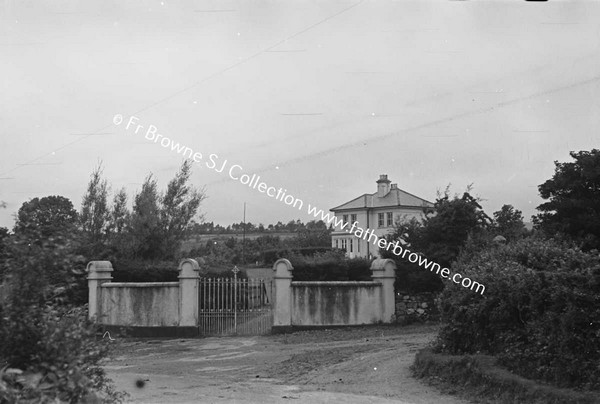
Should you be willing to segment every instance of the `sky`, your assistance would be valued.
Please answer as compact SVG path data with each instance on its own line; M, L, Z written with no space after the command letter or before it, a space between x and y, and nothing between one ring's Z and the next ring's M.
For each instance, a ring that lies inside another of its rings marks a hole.
M383 173L401 189L431 201L450 184L451 193L462 193L470 183L488 215L507 203L522 211L527 221L542 201L536 187L554 174L554 161L570 161L569 152L600 147L600 1L376 1L228 1L26 1L4 0L0 5L0 198L7 206L0 210L0 226L12 228L15 214L23 203L35 197L61 195L70 199L78 210L92 171L101 163L112 193L124 187L131 201L148 174L153 173L163 191L185 158L171 145L176 144L198 153L190 182L208 194L200 209L206 220L225 225L241 221L246 202L246 220L255 224L314 219L308 213L233 180L227 171L236 165L234 176L258 174L268 186L282 189L307 204L327 210L376 189L376 181ZM208 167L211 153L227 164L222 173ZM152 141L151 126L169 142ZM130 117L143 128L127 127Z

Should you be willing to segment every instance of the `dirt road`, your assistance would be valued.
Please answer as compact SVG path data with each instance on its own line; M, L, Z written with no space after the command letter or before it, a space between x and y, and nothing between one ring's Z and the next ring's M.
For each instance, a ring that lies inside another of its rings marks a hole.
M130 402L145 403L360 403L409 403L413 404L440 403L458 404L465 402L451 396L445 395L411 377L409 368L416 352L434 338L435 328L431 326L385 327L310 331L275 336L164 340L116 341L117 346L111 360L105 367L119 390L126 390L130 395ZM135 387L137 379L145 380L144 387Z

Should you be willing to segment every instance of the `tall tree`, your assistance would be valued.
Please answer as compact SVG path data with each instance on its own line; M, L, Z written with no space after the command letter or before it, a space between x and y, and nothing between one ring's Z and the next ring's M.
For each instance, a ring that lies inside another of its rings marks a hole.
M164 238L163 247L163 252L168 257L173 257L177 252L185 234L197 213L201 203L206 197L204 190L199 190L188 184L191 174L191 161L186 159L175 176L169 183L166 191L164 195L161 199L160 218L160 224Z
M114 234L120 235L124 232L129 222L130 218L130 213L127 207L128 197L125 188L121 188L114 196L112 206L110 210L109 221L109 233Z
M525 232L525 226L523 220L522 211L515 209L511 204L504 204L500 210L493 213L494 219L494 227L497 232L508 240L512 240L517 239L523 236Z
M133 241L133 253L135 258L150 259L158 258L162 256L161 245L161 233L159 215L160 210L159 205L160 201L157 186L157 182L150 173L146 178L139 193L135 195L131 220L131 224L129 232Z
M559 163L555 160L555 171L553 177L542 184L538 187L541 197L548 201L536 207L541 213L533 217L535 226L550 234L561 233L581 242L584 249L600 248L600 150L594 149L590 151L569 152L574 162Z
M102 178L102 167L100 163L92 173L86 192L83 197L80 218L81 225L90 254L98 254L102 247L107 235L109 215L108 198L108 188L107 181Z

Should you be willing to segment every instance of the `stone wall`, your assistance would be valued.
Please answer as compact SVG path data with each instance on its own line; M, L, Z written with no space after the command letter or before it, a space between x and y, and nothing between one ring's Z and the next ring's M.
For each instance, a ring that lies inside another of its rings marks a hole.
M432 320L439 320L439 312L438 308L439 298L439 293L419 293L397 292L395 298L395 321L398 323L405 323L403 324Z

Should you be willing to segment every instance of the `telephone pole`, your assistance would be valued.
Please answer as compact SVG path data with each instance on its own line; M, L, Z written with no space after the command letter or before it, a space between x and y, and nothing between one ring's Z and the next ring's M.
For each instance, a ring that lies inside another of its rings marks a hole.
M245 265L245 244L246 224L246 204L244 201L243 218L243 233L242 252L242 265Z

